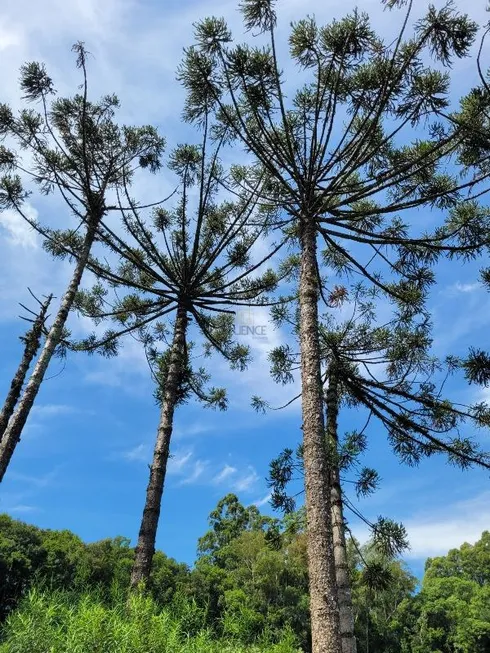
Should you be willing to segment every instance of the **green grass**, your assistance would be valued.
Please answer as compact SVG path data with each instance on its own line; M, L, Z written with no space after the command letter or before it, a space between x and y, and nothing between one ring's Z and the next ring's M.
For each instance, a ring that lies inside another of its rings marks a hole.
M94 595L87 594L76 599L72 595L60 593L49 594L33 590L26 597L18 610L10 615L3 627L0 640L0 653L298 653L291 636L286 635L282 642L272 645L245 646L239 643L214 640L209 632L203 631L192 634L185 631L184 620L177 618L170 609L159 609L151 598L136 596L127 601L120 601L109 608Z

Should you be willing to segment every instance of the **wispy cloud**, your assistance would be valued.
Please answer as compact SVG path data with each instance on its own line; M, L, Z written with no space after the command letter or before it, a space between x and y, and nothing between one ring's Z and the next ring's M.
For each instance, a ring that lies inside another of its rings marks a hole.
M74 406L63 404L43 404L45 405L35 404L32 409L32 415L37 417L44 418L61 415L72 414L80 411Z
M38 476L21 473L14 470L9 470L9 481L12 481L20 483L24 486L26 485L38 488L43 488L52 486L58 476L60 470L59 466L48 473Z
M213 482L217 485L222 484L226 480L237 473L237 468L227 464L225 465L219 474L215 478Z
M237 341L249 347L252 359L246 370L242 372L232 371L222 358L216 356L213 368L213 381L227 388L230 410L250 411L252 396L257 395L275 408L284 405L299 393L299 375L295 373L293 383L284 386L275 382L270 373L270 367L269 354L272 349L292 341L291 336L284 330L275 326L271 319L269 310L264 307L255 307L249 312L245 311L245 316L241 315L237 317L238 324L244 326L243 331L239 330L236 336ZM290 404L287 408L288 412L298 412L301 406L297 401ZM260 334L264 332L264 336L254 335L253 328ZM252 331L246 330L248 326Z
M180 477L178 485L190 485L201 481L205 483L209 482L208 475L204 473L208 470L209 465L209 461L194 457L193 450L181 450L170 457L168 467L168 473L172 475Z
M32 513L41 510L37 504L44 490L49 490L58 482L61 466L56 466L53 470L41 475L34 475L18 472L14 469L9 469L9 473L5 481L5 489L2 485L2 492L0 496L0 512L5 512L9 514L18 515Z
M19 301L34 309L38 308L26 289L30 287L37 297L53 293L58 297L65 281L65 274L69 266L67 261L54 261L49 258L39 245L40 239L28 224L19 216L12 211L0 212L0 320L17 320L19 312ZM36 218L37 212L28 204L25 209L29 217ZM52 310L56 305L56 299L51 306Z
M402 520L407 531L410 548L403 556L408 559L422 559L432 556L445 555L450 549L459 547L466 542L472 544L479 540L483 531L490 529L490 491L486 491L471 498L422 512L409 519ZM362 543L368 539L368 531L363 527L358 527L353 529L356 536Z
M442 510L428 512L405 523L407 529L411 548L406 557L411 558L419 558L445 554L449 549L458 547L465 542L473 544L480 538L483 531L490 529L490 491L486 491L471 499L460 501L446 507Z
M195 457L193 450L178 450L175 454L171 455L168 462L167 470L168 476L177 477L177 485L181 486L199 483L206 485L212 485L215 480L213 474L209 461ZM150 445L146 443L141 443L136 446L118 455L128 461L140 463L149 461L151 457ZM226 472L226 465L223 471Z
M133 461L140 462L145 462L149 460L150 454L149 445L142 443L129 450L122 453L122 457L127 460L133 462Z
M189 485L195 483L202 478L203 474L208 467L209 463L207 461L200 459L193 461L189 474L183 478L180 484L183 485Z
M258 475L254 468L250 466L247 473L239 477L233 484L233 489L238 492L246 492L251 491L255 488L256 484L259 479Z
M480 282L464 283L459 281L447 287L446 291L448 294L455 295L461 293L472 293L483 288L482 284Z
M2 492L0 499L0 513L5 513L14 515L31 513L39 510L39 508L34 502L39 491L39 487L35 489L31 487L24 487L19 491L12 491ZM9 476L8 481L10 485L10 477Z
M168 465L168 473L177 475L182 473L191 459L193 455L193 451L180 451L175 454L171 455Z
M254 468L250 466L240 469L238 465L214 461L197 456L192 449L183 449L178 451L169 459L168 473L179 478L178 485L188 485L197 484L210 487L215 486L223 487L228 491L249 493L256 490L259 477Z
M16 504L11 506L2 506L2 509L11 514L25 514L34 512L40 510L37 506L25 504Z
M7 237L10 243L15 246L19 246L24 249L37 249L39 246L39 236L35 230L14 210L9 209L0 212L0 224L7 233ZM38 213L29 203L24 206L24 211L29 219L36 220Z
M173 435L172 437L180 439L189 438L206 433L208 433L213 430L213 426L209 424L210 425L205 425L201 423L195 423L197 424L181 425L174 428Z
M109 359L93 359L83 361L84 379L85 383L123 389L126 393L139 395L148 393L149 389L152 385L151 377L143 346L132 338L127 336L121 343L120 351L116 357ZM94 330L93 325L88 322L84 325L84 335ZM101 327L101 332L106 328L106 324ZM83 323L79 321L78 327Z
M271 498L271 494L270 492L263 497L263 498L253 501L252 504L259 508L269 503Z

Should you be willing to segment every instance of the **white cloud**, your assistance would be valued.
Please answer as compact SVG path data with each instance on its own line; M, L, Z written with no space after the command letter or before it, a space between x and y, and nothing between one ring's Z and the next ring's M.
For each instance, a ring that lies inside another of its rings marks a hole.
M240 470L238 466L234 466L227 463L221 463L212 461L195 456L193 450L178 450L169 460L168 473L179 478L178 485L185 485L198 484L204 486L228 486L232 492L251 492L255 490L259 477L252 465Z
M26 425L23 430L23 437L34 438L48 434L51 427L51 420L70 415L78 414L89 415L93 414L92 410L86 409L81 409L71 405L63 404L34 404L31 411ZM51 367L45 380L48 382L50 371L53 377L57 375Z
M456 291L457 290L464 293L471 292L472 292L482 287L480 283L477 282L473 283L459 283L459 282L455 284Z
M170 457L168 465L168 473L180 477L179 485L190 485L199 482L209 483L209 477L204 472L208 469L209 461L195 458L192 450L180 451Z
M208 461L204 461L199 459L194 461L192 465L192 469L188 475L181 481L181 485L185 485L192 484L199 480L208 466Z
M231 476L235 475L237 471L237 469L236 468L227 464L225 464L225 465L221 471L215 478L213 482L217 485L222 483Z
M24 482L14 477L13 473L9 469L9 473L4 482L7 484L7 491L3 487L0 499L0 513L5 513L13 515L19 515L31 513L39 510L39 507L34 503L39 497L41 491L44 486L40 485L33 485L28 481ZM14 491L9 490L10 487L15 487ZM22 489L17 490L17 486Z
M190 461L193 455L192 451L183 452L183 451L170 456L168 466L168 474L181 474L189 461Z
M263 497L263 498L253 501L252 504L259 508L260 507L265 505L269 503L271 498L271 494L270 492Z
M195 483L199 480L210 484L210 480L204 473L208 468L209 462L205 460L195 458L193 451L180 451L169 457L167 471L168 475L180 477L178 485L190 485ZM150 445L142 443L122 453L122 457L131 462L147 462L151 459Z
M199 423L186 425L181 425L174 427L172 437L180 439L189 438L209 432L214 429L212 425L203 425L200 421Z
M241 476L233 483L233 489L238 492L248 492L253 490L259 478L258 474L253 467L249 466L248 473Z
M265 307L255 307L249 310L247 309L237 316L237 324L245 327L242 331L238 330L236 340L240 343L250 347L252 360L247 369L242 372L230 370L226 361L216 355L213 367L213 383L222 385L227 388L230 410L249 410L252 396L257 395L275 408L284 405L299 393L299 375L294 373L294 382L285 386L275 382L270 375L270 364L268 357L271 349L291 341L291 337L283 330L275 326L270 317L269 310ZM287 407L287 411L300 412L300 403L295 401ZM262 331L265 335L261 336Z
M120 388L131 394L148 394L148 388L152 385L150 373L143 346L132 337L125 337L121 342L119 352L116 357L108 359L95 356L88 359L83 358L84 381L89 384L101 385L116 388ZM101 325L101 329L94 329L89 320L78 321L78 334L85 335L92 330L100 335L107 325ZM134 382L137 377L138 383Z
M32 415L38 417L48 417L61 415L66 414L71 414L80 411L76 407L68 405L62 404L35 404L32 409Z
M122 457L129 461L133 461L144 462L148 461L150 454L148 445L142 443L127 451L123 452Z
M427 513L411 520L407 520L405 524L408 534L411 548L406 557L411 558L419 558L446 554L449 549L458 547L465 542L472 544L479 540L483 531L490 529L490 490L480 494L471 499L460 501L437 512Z
M490 387L479 387L475 392L473 401L476 403L484 402L488 404L490 404Z
M62 262L54 263L42 249L40 245L41 239L28 223L14 210L0 211L0 319L17 319L19 314L26 314L19 306L19 302L34 310L39 309L27 289L31 288L33 293L40 298L51 293L58 294L59 289L63 287L67 264ZM38 211L30 204L26 203L23 208L30 219L37 219ZM52 311L56 304L55 299L51 306Z
M50 487L55 483L56 479L59 475L60 468L56 467L55 469L40 476L36 476L17 472L14 470L9 470L8 477L9 482L21 484L23 489L24 489L28 486L37 488L38 489Z
M407 531L410 548L403 556L408 559L422 559L446 554L450 549L458 548L465 542L472 544L479 540L484 530L490 530L490 491L486 491L470 499L463 500L425 511L411 518L402 520ZM358 527L353 529L356 536L362 543L368 539L368 531L363 527Z
M27 223L10 211L0 212L0 240L0 320L17 320L19 314L26 314L19 306L20 302L33 310L37 310L38 306L28 291L29 287L37 298L41 298L50 294L55 296L50 308L51 315L56 312L58 299L62 293L72 266L68 261L54 261L39 247L40 239ZM36 213L35 209L27 207L27 212L31 212L33 218Z
M2 506L3 510L4 510L8 513L15 514L24 514L33 512L39 510L36 506L25 504L16 504L11 506Z
M40 238L36 231L19 215L17 211L10 209L0 212L0 224L7 233L11 245L20 247L24 249L34 248L38 248ZM23 209L29 219L36 220L38 216L36 209L29 204L26 204Z
M434 325L434 351L439 356L454 352L450 350L462 343L466 349L467 344L472 342L472 335L481 329L488 328L490 317L490 293L465 292L460 294L457 309L452 311L448 320L447 306L443 305L433 309Z
M21 43L21 37L19 33L13 30L12 26L8 24L5 20L1 20L0 25L0 52L8 49L9 48L18 47Z
M477 291L483 287L480 282L467 283L463 283L458 281L447 288L447 292L452 295L460 293L471 293Z

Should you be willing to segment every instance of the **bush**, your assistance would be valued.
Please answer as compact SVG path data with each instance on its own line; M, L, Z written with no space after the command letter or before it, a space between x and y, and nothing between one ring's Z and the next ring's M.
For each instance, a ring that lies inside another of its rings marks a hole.
M0 653L247 653L297 653L290 635L286 634L283 642L270 646L247 646L214 640L208 631L204 630L191 634L185 619L182 623L176 614L167 609L161 610L150 597L136 596L108 607L95 594L85 594L73 602L73 594L57 592L50 594L31 589L18 609L9 616L3 627L0 646ZM181 604L179 612L181 616L193 614L196 607L190 606L187 612Z

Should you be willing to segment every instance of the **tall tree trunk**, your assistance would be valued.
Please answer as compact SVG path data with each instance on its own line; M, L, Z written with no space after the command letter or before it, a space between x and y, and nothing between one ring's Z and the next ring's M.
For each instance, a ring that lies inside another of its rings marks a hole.
M146 497L131 576L130 586L133 591L146 584L149 579L155 548L156 537L159 519L173 425L173 417L183 370L185 342L187 325L187 314L184 307L179 306L176 316L168 370L161 410L149 480L146 493Z
M332 461L331 476L331 499L333 546L339 609L341 638L342 638L342 653L357 653L357 647L354 632L354 618L344 525L343 506L338 459L338 439L339 385L338 372L335 364L331 362L328 372L328 385L326 395L326 409L327 413L326 422L327 445L330 449Z
M330 500L330 477L331 471L326 444L324 420L324 407L321 377L321 363L319 341L317 262L316 257L316 233L314 220L309 216L301 220L301 262L299 295L303 433L308 563L310 591L310 604L313 653L341 653L340 627L335 575Z
M62 337L64 327L71 309L83 275L95 237L98 221L94 218L88 222L86 232L72 277L67 289L63 295L57 315L49 331L46 341L14 414L13 414L5 431L0 446L0 482L2 481L31 410L54 352Z
M19 399L26 376L31 364L39 349L47 311L52 298L51 294L41 305L39 313L33 323L32 328L20 339L25 343L24 352L18 368L11 382L11 386L0 414L0 443Z

